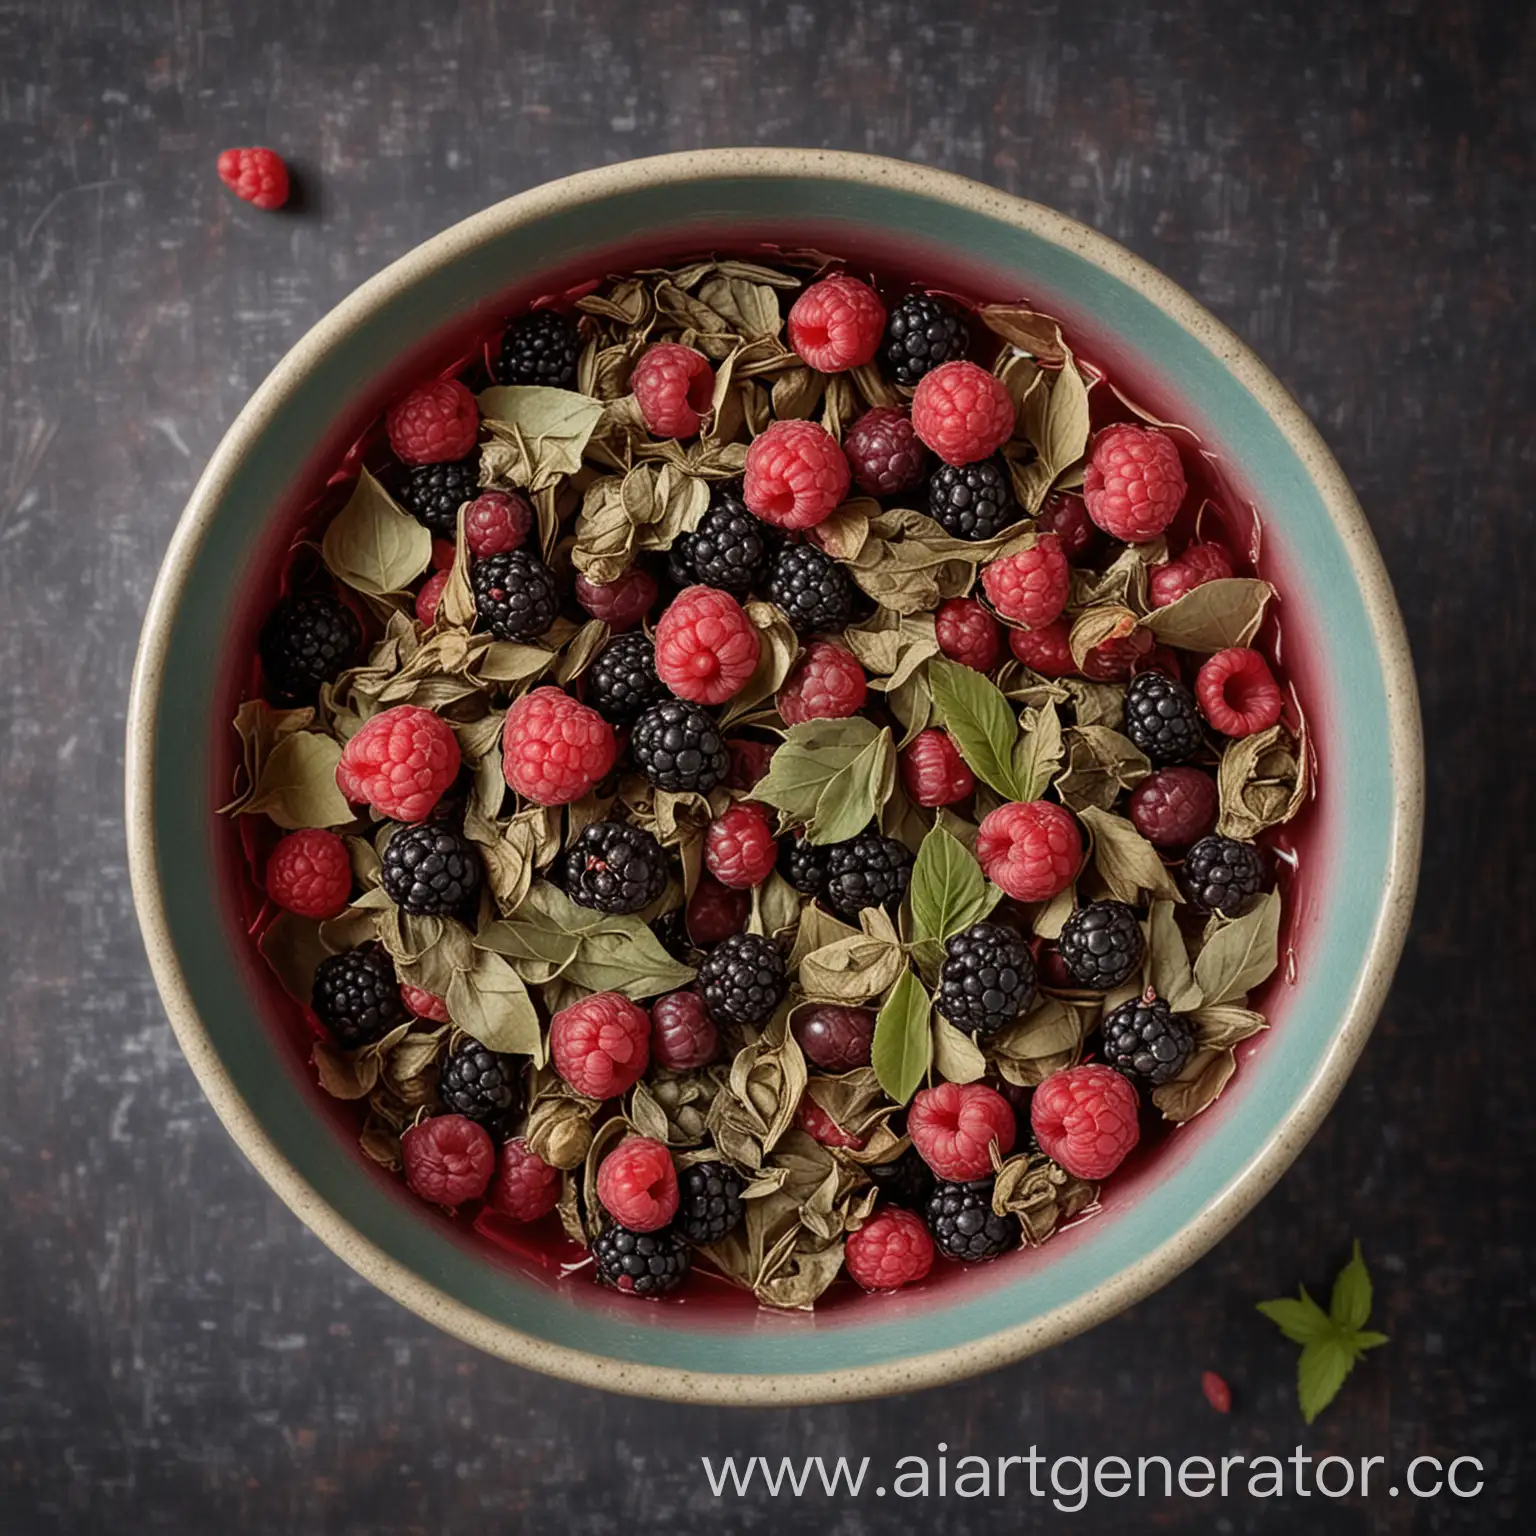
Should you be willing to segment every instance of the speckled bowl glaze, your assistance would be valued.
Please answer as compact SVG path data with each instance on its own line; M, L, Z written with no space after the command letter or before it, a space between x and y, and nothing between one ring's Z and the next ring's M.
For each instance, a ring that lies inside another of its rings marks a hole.
M1301 411L1249 350L1178 287L1111 241L1047 209L944 173L881 159L810 151L718 150L620 164L538 188L483 212L418 248L356 291L292 349L234 422L192 496L168 552L145 624L128 721L127 792L131 872L146 944L173 1026L202 1085L236 1141L281 1197L344 1260L422 1317L505 1359L585 1384L679 1400L743 1404L834 1400L914 1389L994 1367L1081 1331L1152 1291L1208 1249L1273 1183L1319 1124L1364 1044L1400 953L1414 889L1421 827L1422 759L1414 679L1399 615L1370 532L1338 467ZM638 1304L469 1238L363 1159L347 1124L280 1036L281 994L254 955L231 897L241 868L234 836L214 811L228 789L233 706L281 550L305 503L370 418L421 374L446 364L505 313L585 278L714 249L748 253L768 244L817 247L983 298L1029 300L1061 318L1076 341L1145 407L1191 426L1221 465L1226 494L1256 507L1265 535L1262 568L1281 587L1285 667L1304 699L1321 769L1292 900L1288 972L1266 999L1274 1027L1244 1050L1243 1068L1219 1102L1107 1193L1104 1210L1039 1249L913 1292L853 1299L812 1316L694 1305Z

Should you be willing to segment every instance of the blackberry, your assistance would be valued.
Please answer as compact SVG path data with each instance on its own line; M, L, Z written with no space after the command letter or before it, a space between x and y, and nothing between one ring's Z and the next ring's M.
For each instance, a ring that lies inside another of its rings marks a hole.
M875 833L865 833L853 839L832 846L828 853L828 876L825 894L828 902L840 912L851 915L866 907L895 905L905 895L914 861L912 853L902 843Z
M490 371L497 382L504 385L536 385L567 389L575 384L581 343L576 325L570 318L551 309L542 309L511 322L504 334L499 353Z
M1058 941L1059 954L1073 983L1080 987L1101 991L1110 990L1127 980L1141 965L1145 939L1133 908L1119 901L1107 900L1089 904L1074 911L1064 923Z
M592 1249L597 1274L601 1282L621 1291L644 1297L664 1295L679 1286L689 1273L691 1262L690 1250L679 1234L670 1227L640 1234L615 1223L608 1226L593 1242Z
M679 1174L680 1202L674 1225L682 1237L695 1244L706 1245L718 1242L737 1227L745 1213L741 1198L744 1182L736 1172L719 1160L692 1164Z
M769 561L777 544L771 528L748 511L742 498L740 481L716 485L711 493L710 507L696 530L676 542L684 544L682 562L694 580L742 597L761 586L767 578Z
M642 828L613 821L599 821L586 827L564 856L563 868L566 892L578 905L613 914L635 913L654 902L666 888L668 876L666 855L654 836Z
M381 883L386 894L405 911L418 915L461 915L476 902L481 884L481 859L476 845L442 822L402 826L393 833L382 855Z
M1009 927L981 921L950 938L945 945L945 958L941 966L937 1005L941 1013L956 1027L980 1036L992 1035L1018 1019L1032 1004L1036 995L1036 971L1032 952L1022 937Z
M541 560L522 548L473 562L471 580L478 615L493 635L504 640L528 640L541 635L553 624L558 614L558 594L553 576Z
M929 371L941 364L964 356L969 340L965 320L946 303L925 295L913 295L904 299L889 312L880 356L888 372L899 384L914 385Z
M892 1162L868 1166L865 1171L886 1201L923 1214L934 1187L934 1175L915 1148L909 1147Z
M815 898L824 894L828 875L828 847L814 845L798 834L780 840L778 870L797 892Z
M1127 688L1124 701L1124 733L1156 766L1183 763L1197 752L1203 741L1203 731L1196 701L1191 689L1159 672L1144 672L1133 677Z
M299 704L313 703L322 684L335 681L357 655L363 640L362 626L350 609L336 598L321 594L287 599L275 608L260 631L259 650L267 682L277 701Z
M1219 912L1228 917L1239 916L1265 884L1264 860L1256 845L1213 834L1198 841L1187 853L1183 870L1184 888L1192 904L1203 911Z
M1021 1235L1018 1221L1013 1216L997 1216L992 1209L993 1178L966 1182L937 1182L927 1203L926 1219L939 1252L946 1258L971 1263L993 1259L1017 1246Z
M611 639L592 663L585 676L585 701L607 720L616 725L629 725L649 705L666 696L667 691L656 675L653 643L642 631L636 630L620 634Z
M401 504L437 537L452 540L456 538L458 512L461 505L479 495L479 458L477 452L461 460L413 466L409 471L400 492Z
M675 699L666 699L647 708L637 720L630 737L630 751L635 763L653 787L673 792L692 791L707 793L729 774L730 756L714 718L698 705Z
M472 1039L467 1039L444 1063L439 1074L438 1095L449 1112L460 1114L490 1129L502 1130L521 1104L521 1070L518 1058L494 1052Z
M666 553L666 578L678 592L698 582L692 567L689 549L689 535L683 534L676 537Z
M376 940L323 960L316 969L310 1002L318 1018L344 1049L355 1049L375 1041L410 1017L401 997L393 965L389 955Z
M853 590L847 574L836 561L814 546L806 544L787 545L774 556L768 579L767 592L770 600L784 612L797 632L801 634L843 629L853 612Z
M741 933L729 936L714 946L697 970L696 987L713 1022L755 1025L768 1021L786 994L788 982L784 958L773 941L763 936Z
M1157 1087L1178 1076L1195 1048L1194 1035L1186 1018L1173 1012L1167 1002L1154 996L1130 1001L1111 1011L1101 1023L1105 1062L1126 1075Z
M972 541L990 538L1022 516L1013 492L1009 471L1000 459L995 457L962 466L941 465L930 478L928 491L929 513L953 537Z

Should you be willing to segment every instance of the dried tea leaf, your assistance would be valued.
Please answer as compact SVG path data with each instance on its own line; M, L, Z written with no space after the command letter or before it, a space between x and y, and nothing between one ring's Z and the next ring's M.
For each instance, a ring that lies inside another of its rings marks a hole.
M727 705L721 715L721 725L728 725L740 719L766 700L774 696L787 679L799 655L799 639L788 619L776 605L760 600L751 600L745 606L745 613L760 636L758 659L754 672Z
M1048 316L1034 311L1023 305L992 304L979 306L975 313L989 329L1009 343L1043 362L1053 365L1066 363L1069 355L1063 341L1059 322Z
M283 829L335 827L352 821L355 815L335 781L342 748L332 737L301 730L285 736L275 744L263 765L251 797L240 810L240 814L265 814Z
M716 276L703 284L698 291L698 298L713 309L743 337L751 338L776 336L782 323L777 290L769 284L754 282L742 277Z
M794 944L788 962L790 974L796 973L806 956L839 940L858 937L860 930L838 920L818 904L806 904L801 913Z
M1025 801L1037 800L1044 794L1061 765L1064 749L1061 723L1054 703L1048 702L1042 706L1026 710L1022 723L1024 733L1014 750L1013 772L1019 799Z
M1308 744L1304 728L1295 738L1282 724L1263 732L1230 741L1223 754L1217 775L1221 810L1216 829L1223 836L1250 842L1263 830L1290 820L1305 802L1309 788Z
M928 1071L933 1047L930 1026L931 1003L926 989L911 970L902 970L878 1014L871 1050L871 1061L882 1087L897 1103L904 1104L908 1102Z
M1086 386L1072 359L1067 356L1052 383L1046 403L1039 438L1031 437L1042 462L1049 470L1054 480L1081 461L1087 449L1090 427L1089 403Z
M555 669L555 681L562 685L568 684L581 676L609 639L609 625L604 621L595 618L587 621L562 650Z
M1278 937L1281 905L1278 893L1270 892L1259 897L1247 914L1222 923L1210 934L1195 961L1194 976L1202 990L1207 1008L1241 998L1271 976L1278 963Z
M286 991L305 1007L310 1006L315 972L318 966L331 952L323 941L319 923L285 911L279 913L263 932L258 941L258 948Z
M233 724L242 745L242 768L236 776L235 795L230 803L222 807L220 813L232 813L241 809L254 791L267 758L278 743L289 735L310 725L316 712L310 707L282 710L275 709L264 700L256 699L242 703L236 713Z
M476 949L471 970L455 969L445 997L454 1024L486 1047L499 1053L528 1055L542 1060L543 1046L538 1017L521 978L506 960L488 949Z
M1189 1013L1188 1021L1195 1031L1197 1044L1202 1048L1217 1049L1229 1048L1267 1028L1267 1022L1261 1013L1234 1004L1226 1003L1207 1007L1197 1007Z
M1275 596L1275 590L1268 582L1252 578L1231 577L1204 582L1170 604L1154 610L1140 621L1160 642L1180 649L1213 653L1233 646L1248 646L1261 625L1267 603Z
M785 371L773 383L771 395L774 415L780 419L807 419L816 411L821 402L828 377L808 367L798 367Z
M377 1054L366 1052L344 1052L327 1040L316 1039L313 1046L312 1058L321 1087L333 1097L344 1100L355 1100L367 1097L373 1090L379 1079L379 1059Z
M1220 1050L1198 1049L1177 1078L1152 1090L1151 1100L1168 1121L1181 1124L1189 1122L1216 1100L1236 1071L1235 1055L1230 1049Z
M779 873L775 872L753 889L748 931L770 937L785 934L792 930L801 918L801 895Z
M840 505L825 519L809 531L810 539L832 558L846 562L857 560L870 535L870 519L879 513L879 503L872 498L855 498Z
M1135 905L1140 905L1143 892L1175 902L1183 902L1183 896L1152 844L1139 833L1130 821L1090 805L1078 811L1079 818L1089 830L1094 840L1093 860L1107 887L1117 899Z
M1019 1086L1035 1087L1053 1072L1076 1061L1097 1010L1080 1009L1062 998L1045 995L1024 1019L993 1036L986 1043L985 1052L1006 1080Z
M1178 923L1174 902L1157 899L1151 903L1148 920L1147 983L1176 1012L1188 1012L1201 1006L1203 994L1194 977L1185 941Z
M1085 609L1074 620L1069 637L1069 645L1075 664L1081 669L1089 652L1106 641L1123 638L1133 632L1137 625L1137 615L1128 608L1113 603Z
M977 1081L985 1075L988 1064L986 1058L972 1036L958 1029L936 1010L932 1018L932 1056L933 1064L939 1075L948 1081L961 1084Z
M327 526L321 546L324 563L336 578L357 591L376 597L402 592L430 566L432 538L426 527L401 509L370 473L364 468L348 501Z
M1151 764L1144 754L1125 736L1104 726L1072 726L1065 734L1068 752L1068 767L1056 780L1056 787L1064 803L1076 812L1090 806L1107 811L1115 804L1122 791L1132 789L1150 774Z
M1124 688L1115 685L1074 678L1064 680L1063 685L1070 700L1075 722L1079 728L1098 725L1117 731L1124 720Z
M806 954L799 964L800 985L807 997L815 1000L853 1005L884 993L897 981L906 966L900 943L859 931L836 939Z
M1020 738L1019 724L1003 693L988 678L973 669L941 657L933 657L926 667L936 710L966 762L978 776L1008 800L1024 800L1015 765Z
M1013 1214L1019 1219L1025 1240L1033 1246L1044 1242L1062 1222L1068 1221L1092 1205L1097 1198L1097 1186L1076 1178L1041 1153L1021 1153L1002 1162L997 1171L993 1189L992 1208L997 1215Z
M632 562L638 528L624 502L622 492L626 477L606 476L593 481L587 488L575 527L575 543L570 554L574 567L595 584L606 584L616 580Z
M785 1262L777 1266L774 1273L753 1287L754 1294L763 1305L783 1309L811 1310L815 1302L838 1277L844 1263L844 1244L840 1240L820 1249L796 1245Z
M617 1115L595 1128L583 1167L582 1180L582 1208L588 1243L596 1238L604 1224L602 1218L603 1208L597 1194L597 1177L602 1161L634 1129L623 1115Z
M483 424L495 438L513 447L519 457L509 477L515 483L536 491L553 485L561 477L579 472L584 450L604 411L602 402L577 392L537 386L493 386L477 396Z
M936 824L923 840L908 883L914 941L928 940L940 944L985 917L1001 897L1001 891L986 880L974 855L944 827Z

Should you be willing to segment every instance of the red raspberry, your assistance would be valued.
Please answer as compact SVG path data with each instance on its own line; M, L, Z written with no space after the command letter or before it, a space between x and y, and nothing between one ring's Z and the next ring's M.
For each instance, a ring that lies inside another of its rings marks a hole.
M794 1035L806 1057L816 1066L827 1072L842 1073L870 1064L872 1040L876 1023L876 1014L869 1009L830 1004L820 1004L796 1014L792 1027Z
M939 729L926 729L918 734L899 756L903 781L909 795L917 805L928 808L950 805L962 800L973 792L975 785L973 776L950 737Z
M1082 667L1083 675L1094 681L1113 682L1128 680L1154 649L1155 641L1150 631L1143 629L1133 629L1128 635L1105 641L1088 651Z
M445 1000L436 994L402 981L399 988L402 999L409 1011L418 1018L438 1023L450 1023L450 1017Z
M976 598L958 597L944 600L935 612L935 630L940 649L947 658L982 672L988 672L996 664L1001 648L1001 626Z
M833 273L808 287L793 304L788 317L788 339L793 351L812 368L824 373L837 373L872 362L885 330L886 309L872 287L845 273Z
M1014 1144L1016 1133L1015 1116L1007 1101L995 1090L980 1083L960 1084L943 1082L915 1094L908 1115L908 1133L920 1156L940 1179L961 1182L982 1178L993 1171L988 1145L996 1139L1000 1155L1006 1157Z
M701 417L711 409L716 376L707 358L692 348L680 344L663 342L648 347L631 374L631 388L646 426L654 436L679 439L691 438L699 432Z
M618 992L593 994L556 1013L550 1024L549 1045L555 1070L576 1092L599 1100L623 1095L644 1073L649 1059L650 1018L643 1009Z
M762 520L783 529L806 529L823 521L846 497L852 472L838 443L822 426L809 421L781 420L772 422L748 447L745 465L743 497L749 510Z
M849 1276L866 1291L891 1290L922 1280L930 1271L934 1258L934 1245L925 1223L916 1213L896 1206L886 1206L846 1239L845 1258Z
M706 1065L715 1058L719 1043L716 1026L709 1018L697 993L690 991L680 991L658 998L652 1007L651 1059L655 1064L667 1070L685 1072Z
M458 742L450 725L428 709L402 704L373 717L346 743L336 770L336 783L349 802L369 804L393 821L416 822L425 819L458 774L462 760Z
M750 897L747 892L728 888L709 875L701 875L693 895L687 905L685 919L689 935L696 946L707 947L744 930L750 910Z
M496 1174L487 1195L488 1207L496 1213L513 1221L528 1222L537 1220L556 1209L561 1191L561 1171L546 1163L529 1148L525 1140L519 1138L505 1143L501 1150Z
M1214 829L1218 811L1218 794L1215 780L1207 773L1192 767L1169 767L1155 772L1142 782L1131 795L1128 807L1129 818L1143 837L1160 849L1179 849L1188 847Z
M912 490L924 482L927 470L926 453L909 419L902 411L888 407L876 407L866 411L843 435L843 450L858 488L871 496L893 496Z
M1229 578L1233 575L1233 567L1227 551L1220 545L1208 543L1190 545L1179 558L1152 570L1149 583L1151 602L1154 607L1167 606L1201 585L1213 580Z
M1036 800L1031 802L1013 802L997 807L984 818L978 830L975 853L987 878L1016 900L1030 902L1049 900L1070 885L1082 864L1083 850L1080 829L1072 814L1056 803Z
M650 611L659 593L658 582L641 566L631 566L611 583L594 584L583 575L577 574L574 584L576 599L590 616L607 621L611 632L617 633L631 628Z
M583 797L612 769L618 751L613 728L596 711L576 701L557 687L539 687L517 699L508 710L503 730L503 767L507 785L526 798L545 806L565 804Z
M495 1148L486 1129L461 1115L441 1115L422 1122L403 1133L400 1146L406 1183L416 1195L449 1208L481 1197L485 1192L495 1170Z
M280 906L301 916L322 920L336 916L348 905L353 875L346 845L338 834L324 829L307 829L289 833L279 841L266 862L265 883L268 896Z
M1139 1140L1138 1100L1136 1091L1122 1074L1103 1064L1087 1064L1051 1073L1035 1091L1031 1104L1031 1125L1044 1153L1069 1173L1084 1180L1100 1181L1113 1173Z
M427 464L462 459L474 449L478 437L480 418L475 396L458 379L445 379L418 387L391 408L386 415L386 429L390 444L397 457L407 464Z
M707 705L717 705L733 697L753 674L760 655L759 635L737 600L727 592L697 584L684 589L665 610L655 629L655 661L658 678L678 697Z
M1000 615L1030 628L1043 627L1058 617L1066 605L1070 584L1070 568L1056 535L1043 535L1031 549L989 563L982 570L982 583L988 599Z
M856 1136L845 1130L807 1093L801 1100L797 1112L797 1122L802 1130L823 1146L859 1150L866 1144L867 1138Z
M958 360L942 364L925 375L918 384L912 402L912 420L918 438L947 463L960 466L988 458L1013 435L1016 411L1010 394L998 378L970 361Z
M1070 625L1061 617L1040 628L1025 630L1012 629L1008 631L1010 647L1015 658L1042 677L1059 678L1075 674L1078 670L1070 649Z
M777 849L773 828L765 812L756 805L742 803L732 806L710 824L705 834L704 862L711 875L724 886L737 890L746 890L761 884L776 867Z
M285 162L270 148L254 147L226 149L218 155L217 168L221 180L237 197L265 211L273 211L285 205L289 195L289 175Z
M434 626L438 605L451 573L446 570L438 570L427 579L416 596L414 609L417 620L426 628Z
M1183 668L1177 652L1166 646L1159 643L1138 660L1133 669L1135 673L1150 671L1159 671L1177 681L1183 681Z
M1268 729L1280 721L1284 706L1284 696L1264 657L1258 651L1245 647L1234 647L1214 654L1202 665L1196 679L1195 691L1201 708L1210 724L1218 731L1230 737L1245 737Z
M1097 540L1098 532L1081 497L1077 495L1056 491L1049 494L1036 520L1037 532L1056 534L1068 559L1073 560L1085 553Z
M815 719L838 719L853 715L864 706L867 694L867 680L864 670L852 653L839 645L817 641L810 644L795 670L779 691L776 700L778 711L785 724L791 726Z
M1179 510L1187 488L1177 445L1166 434L1155 429L1119 423L1101 430L1094 439L1090 459L1084 473L1084 499L1094 524L1113 536L1132 544L1148 542L1163 532Z
M605 1157L599 1167L596 1184L599 1201L618 1223L633 1231L655 1231L667 1225L679 1209L680 1193L675 1167L664 1143L642 1136L628 1136Z
M534 513L528 501L521 494L495 490L480 492L465 508L465 533L467 546L473 558L482 559L521 548L534 524Z
M453 541L445 539L434 539L432 545L431 565L433 572L450 570L456 558L456 547Z
M730 738L725 743L730 755L730 768L726 781L727 787L750 791L769 771L774 748L767 743L745 738Z

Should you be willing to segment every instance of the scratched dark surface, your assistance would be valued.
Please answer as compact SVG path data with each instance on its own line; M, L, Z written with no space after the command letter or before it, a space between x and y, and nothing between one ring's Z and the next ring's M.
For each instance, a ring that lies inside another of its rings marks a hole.
M887 0L432 5L421 0L0 0L0 800L0 1010L0 1532L364 1532L741 1530L873 1533L1055 1525L1105 1532L1474 1532L1530 1522L1533 1327L1529 958L1533 951L1532 537L1533 8L1519 0L1338 0L1327 6ZM219 1127L176 1048L141 954L124 869L120 780L124 702L141 614L182 500L230 418L284 349L361 279L454 219L551 176L650 152L749 141L872 150L947 167L1058 205L1164 268L1252 343L1318 422L1360 492L1404 604L1425 697L1431 809L1420 908L1396 990L1340 1106L1275 1192L1211 1255L1164 1291L1086 1338L979 1381L902 1399L805 1411L729 1413L661 1407L552 1384L453 1343L358 1280L278 1204ZM1096 1502L1070 1522L1026 1502L710 1499L699 1455L933 1452L1088 1454L1285 1452L1302 1439L1314 1454L1480 1455L1489 1484L1478 1500ZM1313 1430L1302 1435L1289 1378L1295 1353L1251 1309L1257 1298L1328 1280L1357 1234L1375 1266L1380 1326L1392 1335ZM276 143L303 168L303 210L271 218L232 203L212 173L222 145ZM1220 1420L1198 1392L1207 1364L1232 1381L1237 1410Z

